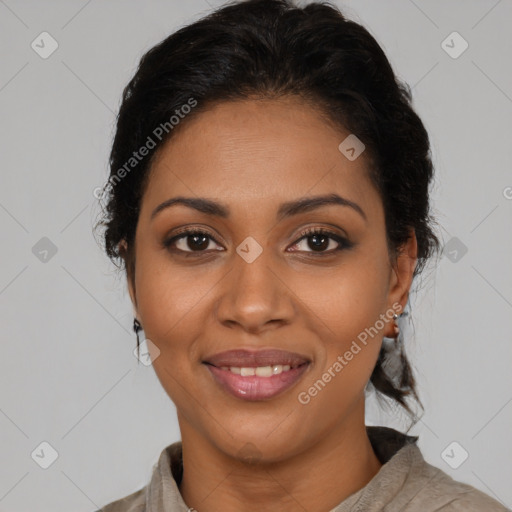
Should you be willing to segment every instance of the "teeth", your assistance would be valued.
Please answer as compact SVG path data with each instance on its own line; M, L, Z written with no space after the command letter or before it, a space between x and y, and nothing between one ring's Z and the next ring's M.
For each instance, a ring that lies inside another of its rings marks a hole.
M270 366L267 366L263 367L257 367L255 371L255 373L257 376L264 377L270 377L273 373L273 368Z
M223 370L228 370L236 374L243 376L250 376L269 377L273 375L277 375L290 370L292 366L288 365L272 365L274 366L256 367L228 367L224 366L220 368Z

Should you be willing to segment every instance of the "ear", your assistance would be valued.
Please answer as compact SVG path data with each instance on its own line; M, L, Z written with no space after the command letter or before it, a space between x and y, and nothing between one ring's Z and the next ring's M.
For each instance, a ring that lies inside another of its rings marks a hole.
M396 311L398 315L403 311L408 300L410 288L411 287L417 262L417 240L414 229L411 229L409 239L400 247L400 251L391 269L390 283L388 301L388 308L397 309L396 304L400 304L400 310ZM390 338L394 335L390 333Z
M131 261L128 255L126 239L122 239L118 245L118 251L125 263L126 272L127 286L131 301L134 308L134 315L138 317L135 283L134 269Z
M137 307L136 294L134 280L134 278L129 271L126 275L127 279L127 285L129 293L134 310L134 314L137 318L138 314Z

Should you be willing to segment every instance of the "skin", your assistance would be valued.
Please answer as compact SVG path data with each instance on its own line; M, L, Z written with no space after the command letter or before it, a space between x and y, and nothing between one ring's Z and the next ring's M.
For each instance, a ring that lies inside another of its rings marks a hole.
M135 276L128 276L128 287L137 317L159 352L149 346L156 375L176 406L183 445L184 475L179 489L187 505L201 512L232 511L328 511L368 483L382 467L371 446L364 424L364 391L377 360L383 336L392 336L393 325L391 321L305 406L296 399L326 372L365 328L369 328L396 303L405 308L417 258L417 244L414 232L393 266L388 255L382 201L367 175L365 154L350 162L337 148L348 134L326 122L315 109L292 97L276 100L246 100L219 104L184 123L157 155L142 202L135 240ZM251 403L228 394L217 384L202 361L215 353L240 347L284 349L306 355L312 362L300 381L280 396ZM283 202L334 192L360 205L368 220L347 206L331 205L277 221L275 212ZM231 211L229 218L214 217L179 204L165 209L151 219L151 212L162 202L175 196L204 197L224 203ZM318 254L310 237L301 239L302 229L323 227L349 239L355 246L333 252L339 243L329 238ZM175 253L162 244L184 226L206 229L212 236L199 250L190 236L174 243ZM250 235L264 250L256 260L248 264L235 250ZM197 255L188 259L178 249ZM253 462L243 457L252 452Z

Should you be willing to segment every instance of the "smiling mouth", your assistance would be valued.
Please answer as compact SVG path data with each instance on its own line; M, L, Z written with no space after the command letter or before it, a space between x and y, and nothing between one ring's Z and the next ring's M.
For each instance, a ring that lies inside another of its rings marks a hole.
M219 367L215 366L210 363L204 363L216 382L222 390L235 397L248 401L254 401L267 400L283 393L297 383L308 369L310 365L309 361L299 364L293 365L283 365L279 364L263 366L245 366L241 367L231 366L223 366Z

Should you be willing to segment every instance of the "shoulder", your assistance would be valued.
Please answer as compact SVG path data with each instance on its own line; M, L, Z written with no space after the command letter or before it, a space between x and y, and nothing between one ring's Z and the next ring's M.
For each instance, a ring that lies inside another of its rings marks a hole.
M146 512L147 508L145 504L149 503L149 507L153 510L162 510L162 496L164 496L169 500L179 502L180 498L179 491L174 477L179 477L182 468L181 447L181 442L179 441L167 446L162 450L157 462L152 468L149 483L138 490L122 498L105 505L94 512Z
M410 502L410 508L407 507L403 510L421 510L425 512L429 511L456 512L512 512L497 500L487 494L468 484L456 480L440 469L424 461L423 466L422 476L426 477L427 483L416 494Z
M471 487L468 491L457 496L443 508L441 510L448 512L512 512L499 502L488 495L475 488Z
M442 475L432 483L436 488L436 494L443 495L447 502L438 509L447 512L509 512L511 511L498 501L489 495L470 485L455 480L445 473L439 470Z
M145 512L146 508L146 487L145 487L133 493L118 500L112 502L102 507L94 512Z

